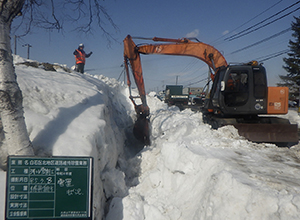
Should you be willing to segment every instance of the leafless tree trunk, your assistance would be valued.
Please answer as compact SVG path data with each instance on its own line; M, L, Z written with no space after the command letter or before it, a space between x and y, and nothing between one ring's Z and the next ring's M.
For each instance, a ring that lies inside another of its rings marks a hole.
M0 162L2 168L5 168L7 156L10 155L33 155L34 153L27 131L23 114L22 95L21 91L17 83L15 71L13 64L13 60L11 51L10 36L11 22L20 11L24 3L24 0L0 0L0 116L2 124L0 151L1 155Z

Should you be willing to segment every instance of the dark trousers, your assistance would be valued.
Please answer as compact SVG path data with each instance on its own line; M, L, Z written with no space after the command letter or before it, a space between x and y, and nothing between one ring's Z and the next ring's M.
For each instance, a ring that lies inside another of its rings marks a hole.
M76 66L75 71L79 72L83 74L84 72L84 65L86 64L80 63L76 64Z

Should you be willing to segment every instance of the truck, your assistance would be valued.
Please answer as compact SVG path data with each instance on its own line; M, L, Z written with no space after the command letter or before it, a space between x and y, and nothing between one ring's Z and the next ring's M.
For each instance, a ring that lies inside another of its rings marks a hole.
M204 89L203 87L189 87L188 89L189 93L189 97L191 105L196 106L203 106L205 98L205 94Z
M188 105L189 97L189 95L188 94L184 94L183 85L166 85L165 94L165 103L166 103L170 106L174 105L177 106L182 110L186 107L183 107Z

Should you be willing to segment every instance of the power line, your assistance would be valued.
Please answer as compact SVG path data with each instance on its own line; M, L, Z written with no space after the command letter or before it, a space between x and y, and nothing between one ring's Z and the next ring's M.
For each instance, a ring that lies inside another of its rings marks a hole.
M274 7L281 2L283 1L281 0L279 1L265 10L260 13L247 21L242 24L229 32L228 33L224 35L212 42L213 43L219 40L224 37L230 33L231 33L247 24L256 18L268 11L272 8Z
M257 58L258 62L261 62L272 59L273 58L274 58L287 53L291 50L290 49L287 49L277 52L261 57Z
M248 32L238 37L237 38L253 32L262 28L279 20L291 14L300 9L300 7L286 14L285 14L278 18L269 22L266 24L260 26L254 30L250 30L267 21L282 13L295 5L300 3L300 1L298 1L275 14L260 22L255 25L252 25L251 27L244 30L235 35L233 35L228 38L233 38L233 37L243 33L249 30ZM291 30L291 28L288 28L278 33L266 38L248 46L242 48L236 51L234 51L230 54L236 53L240 51L245 50L249 48L257 45L272 39L281 35ZM276 57L286 53L288 52L288 50L284 50L276 53L265 56L260 58L260 62L264 61L269 60ZM276 3L251 19L241 25L233 30L233 31L245 25L259 16L274 7L283 1L281 0ZM195 82L192 81L196 80L196 78L195 76L195 78L188 80L185 81L181 84L193 85L204 81L207 80L207 76L205 79L201 79ZM193 61L186 66L180 72L186 71L190 69L194 66L194 65Z
M26 43L22 37L23 36L18 36L18 38L19 40L17 41L21 41L21 44L26 44Z
M247 46L232 52L229 54L231 55L235 53L237 53L241 51L245 50L258 45L262 43L272 39L281 35L287 32L292 30L291 26L290 28L288 28L278 33L266 38L262 40Z
M191 83L189 83L183 86L185 87L193 85L207 80L207 78L203 79L202 79L198 81Z
M195 84L191 82L193 82L193 81L200 78L201 76L206 75L207 75L207 72L206 72L204 73L203 73L196 77L188 80L183 81L182 85L183 84L187 84L190 85L191 84ZM199 80L202 81L202 80L203 79Z
M277 52L264 56L257 58L256 60L261 63L261 62L269 60L284 54L288 53L290 50L288 49L287 49ZM202 79L192 83L187 83L184 87L193 85L204 81L208 79L207 78L203 78L205 79Z
M179 71L179 73L183 73L187 72L187 71L195 66L197 62L196 58L195 60L190 61L184 68L183 67L181 71Z
M239 38L243 36L247 35L264 27L268 26L268 25L273 23L295 12L300 9L300 7L299 7L288 13L278 18L263 25L258 27L258 28L251 30L249 30L263 23L273 17L276 16L286 10L290 8L299 3L300 3L300 1L297 2L290 6L271 16L268 18L252 26L236 34L224 39L224 40L228 40L231 41ZM244 33L245 32L247 33Z
M281 2L283 0L281 0L279 1L273 5L262 12L246 22L239 26L233 30L230 32L232 32L247 24L248 23L258 17L272 8Z

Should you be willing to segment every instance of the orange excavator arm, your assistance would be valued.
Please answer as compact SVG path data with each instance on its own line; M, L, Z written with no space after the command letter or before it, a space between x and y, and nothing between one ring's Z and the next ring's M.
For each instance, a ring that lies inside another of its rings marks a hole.
M194 42L186 38L182 39L175 39L159 38L155 37L151 39L154 41L168 42L169 43L151 44L136 46L132 39L132 38L129 34L124 40L124 57L127 76L127 83L130 87L131 84L129 76L129 72L128 63L129 62L131 66L133 76L139 92L140 97L142 101L142 105L146 105L144 80L143 79L142 68L141 63L140 54L156 54L171 55L188 56L195 57L207 63L209 67L213 69L216 74L219 68L223 66L225 67L228 65L224 57L218 50L211 46L207 44L200 42ZM214 78L214 74L211 75L212 81Z
M142 111L136 113L140 114L144 114L149 115L149 110L147 110L146 96L144 82L140 57L140 54L136 51L136 47L137 47L129 35L124 39L124 61L127 77L127 83L130 88L131 84L129 73L129 69L128 65L130 64L133 76L138 89L138 90L142 104L138 107L134 101L133 100L134 97L131 96L131 94L130 94L130 98L135 106L137 112L138 111Z
M187 39L179 39L175 43L142 45L137 48L137 52L143 54L160 54L169 55L190 56L195 57L203 61L216 72L218 68L223 66L227 66L227 62L221 53L213 47L204 43L200 42L194 42ZM162 38L153 38L153 40L157 40Z
M129 64L130 64L133 76L138 89L139 94L142 104L137 105L133 99L135 98L130 93L130 98L134 105L137 113L140 117L144 118L148 117L149 113L149 107L147 106L145 88L143 76L141 63L140 54L156 54L171 55L188 56L195 57L207 63L209 67L213 69L216 75L219 68L223 66L225 67L228 65L224 57L218 50L211 46L201 42L195 42L185 38L181 39L153 38L150 40L163 42L164 43L152 44L147 44L138 46L133 42L132 38L129 34L124 40L124 60L127 77L127 83L130 88L131 84L129 70ZM212 81L214 78L214 74L211 74Z

